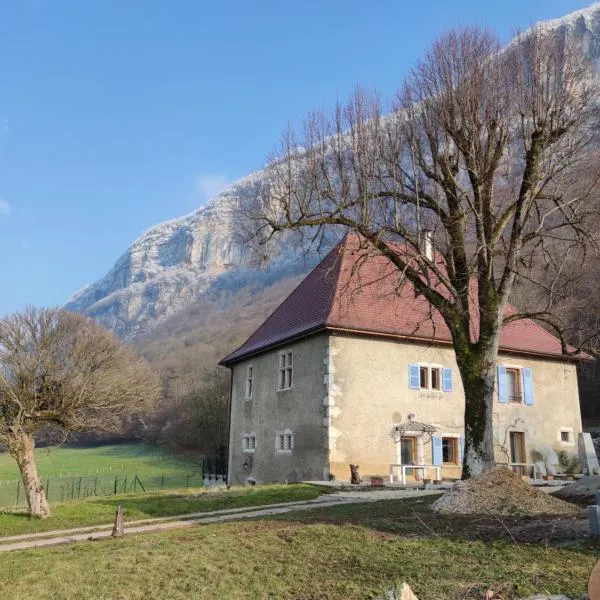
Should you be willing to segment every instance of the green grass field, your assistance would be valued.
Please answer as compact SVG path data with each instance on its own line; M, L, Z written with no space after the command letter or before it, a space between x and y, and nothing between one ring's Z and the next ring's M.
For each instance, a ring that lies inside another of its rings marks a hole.
M583 596L590 571L597 558L598 546L588 541L558 540L543 520L511 518L503 522L489 517L454 518L435 515L428 510L431 499L397 500L324 509L249 522L237 522L128 536L118 540L105 540L39 550L20 551L3 555L0 573L0 597L7 600L99 599L104 598L131 600L151 598L188 599L292 599L332 600L373 598L396 584L407 581L420 600L480 600L489 588L504 600L524 597L537 593L564 593L572 597ZM514 527L538 523L542 536L537 542L523 541ZM507 528L513 532L515 541L508 535ZM260 494L260 487L250 493Z
M87 448L48 447L35 449L35 456L39 472L43 478L50 477L61 477L107 475L113 473L137 473L148 477L159 476L163 473L171 475L189 472L199 468L198 463L191 459L186 459L158 447L141 444L122 444ZM0 481L19 479L19 470L13 458L7 454L0 454Z

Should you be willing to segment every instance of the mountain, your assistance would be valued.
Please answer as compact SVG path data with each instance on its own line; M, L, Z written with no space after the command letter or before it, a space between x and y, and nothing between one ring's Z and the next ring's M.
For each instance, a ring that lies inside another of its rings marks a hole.
M266 176L262 170L238 181L227 190L193 213L152 227L133 243L103 278L75 293L66 304L65 308L87 314L125 339L144 338L151 339L153 330L162 337L171 335L171 331L180 331L184 310L196 307L196 314L201 313L205 325L234 306L241 293L245 301L258 291L283 282L281 286L272 288L282 295L288 288L285 282L307 271L317 262L317 256L305 256L292 247L289 238L280 240L266 269L250 265L247 248L239 240L236 224L235 210L239 203L251 198ZM600 71L600 3L543 24L543 28L558 35L573 35L580 39L585 51Z
M548 32L554 32L559 35L573 35L580 40L584 51L588 58L593 61L597 69L600 70L600 2L596 2L588 7L571 13L563 17L556 19L543 22L539 25L542 29Z
M241 289L248 293L268 286L282 279L305 272L314 265L315 259L296 252L292 245L281 244L276 250L267 267L252 266L251 257L236 230L235 207L255 193L265 173L258 172L240 180L201 208L186 216L159 224L146 231L132 244L103 278L75 293L66 303L64 308L91 316L102 325L128 340L149 332L161 322L203 298L221 304Z

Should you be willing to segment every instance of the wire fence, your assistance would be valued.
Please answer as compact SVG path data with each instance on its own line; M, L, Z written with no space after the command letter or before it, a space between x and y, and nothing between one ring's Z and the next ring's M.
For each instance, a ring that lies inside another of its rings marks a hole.
M185 489L225 483L227 478L226 460L221 457L208 457L200 461L198 470L187 473L166 473L150 476L135 473L103 474L92 476L42 477L42 484L49 502L57 502L85 498L93 496L105 496L129 493L138 493L151 492L168 489ZM22 480L11 481L0 481L0 508L14 508L28 505Z

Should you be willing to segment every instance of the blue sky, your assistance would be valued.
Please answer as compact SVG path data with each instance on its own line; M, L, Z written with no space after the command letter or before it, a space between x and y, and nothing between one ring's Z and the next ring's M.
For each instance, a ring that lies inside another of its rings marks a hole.
M561 16L590 3L565 0L433 0L418 2L395 0L281 0L277 1L131 0L7 0L0 4L0 161L0 315L31 304L59 305L80 287L101 277L141 231L158 222L191 212L225 184L262 166L289 120L296 123L310 108L328 108L348 95L358 83L379 90L383 98L392 95L408 69L439 33L458 24L488 25L508 41L512 33L538 20Z

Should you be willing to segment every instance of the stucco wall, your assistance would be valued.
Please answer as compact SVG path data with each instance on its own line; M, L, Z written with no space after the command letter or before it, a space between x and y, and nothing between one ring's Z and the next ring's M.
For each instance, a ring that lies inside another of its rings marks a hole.
M387 474L391 463L396 463L396 445L390 434L394 425L408 420L408 415L413 412L415 420L435 425L440 435L460 436L463 431L464 394L452 348L361 337L330 336L328 355L328 402L330 469L339 478L348 479L348 463L359 463L361 475ZM501 355L500 363L532 368L534 397L534 406L500 404L495 397L494 408L494 429L496 440L496 457L499 462L507 462L509 431L524 431L527 460L532 461L532 451L541 444L548 444L557 450L564 449L573 454L576 447L560 444L560 428L572 428L574 441L581 430L581 422L575 365L564 362L530 359ZM434 392L409 389L408 364L427 363L453 368L453 392ZM428 434L422 436L424 463L431 463L433 458ZM460 476L460 467L445 467L443 476Z
M326 448L326 428L324 424L325 408L322 403L325 392L327 334L315 335L233 365L231 427L229 461L230 482L235 484L242 483L251 475L260 483L280 481L321 480L328 471L328 458ZM293 384L291 389L278 392L279 354L284 351L293 350ZM294 437L294 447L291 453L276 453L276 432L291 429ZM256 432L256 450L252 453L242 451L242 435L251 432ZM248 365L253 366L253 399L245 400L245 384ZM244 463L249 463L245 470Z

